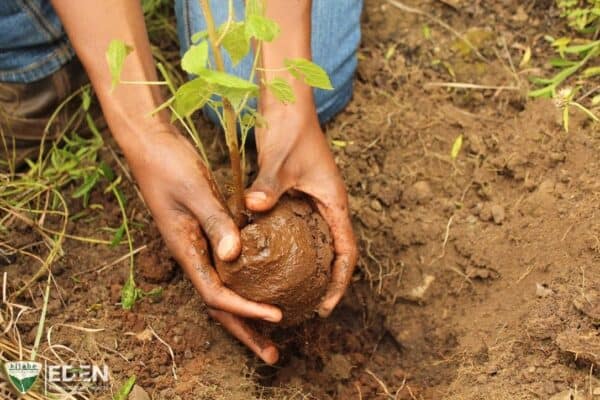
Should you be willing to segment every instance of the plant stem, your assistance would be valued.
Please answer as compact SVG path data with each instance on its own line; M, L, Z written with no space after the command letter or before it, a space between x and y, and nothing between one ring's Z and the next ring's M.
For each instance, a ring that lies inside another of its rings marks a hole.
M235 223L239 226L243 223L245 210L243 194L243 186L240 156L238 146L236 116L235 110L230 102L225 98L222 99L223 104L224 124L223 128L225 133L230 159L233 181L234 192L232 198L233 202L229 205L229 209ZM221 72L225 72L223 58L218 45L219 39L212 14L209 4L209 0L199 0L207 25L207 30L217 70Z

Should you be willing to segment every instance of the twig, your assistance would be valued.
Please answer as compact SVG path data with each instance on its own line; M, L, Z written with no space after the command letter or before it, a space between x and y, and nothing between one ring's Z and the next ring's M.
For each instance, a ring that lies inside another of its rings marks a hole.
M151 331L154 337L167 347L167 348L172 360L172 372L175 380L178 380L177 374L176 372L177 366L176 366L174 353L170 345L159 336L152 327L152 326L148 325L149 330Z

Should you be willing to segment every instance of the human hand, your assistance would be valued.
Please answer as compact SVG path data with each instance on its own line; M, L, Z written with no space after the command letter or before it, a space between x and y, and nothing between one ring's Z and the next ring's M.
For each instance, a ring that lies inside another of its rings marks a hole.
M278 360L278 352L272 342L256 333L239 317L261 319L271 322L279 322L282 317L281 311L275 306L253 302L243 298L223 285L210 260L205 234L216 257L226 261L235 259L239 254L241 247L239 231L229 214L219 200L204 164L191 144L170 127L144 136L150 139L138 144L141 148L126 152L126 156L148 206L171 254L181 266L208 307L210 315L219 321L230 332L266 362L272 364Z
M341 299L351 279L357 258L357 248L348 212L348 202L345 186L318 121L313 104L309 101L286 106L273 106L265 108L262 112L266 121L266 128L256 128L256 136L258 152L259 173L252 185L246 192L245 199L247 208L253 211L266 211L274 206L282 194L289 190L298 190L311 196L330 228L334 243L335 257L332 268L331 280L327 291L318 308L320 317L327 317Z

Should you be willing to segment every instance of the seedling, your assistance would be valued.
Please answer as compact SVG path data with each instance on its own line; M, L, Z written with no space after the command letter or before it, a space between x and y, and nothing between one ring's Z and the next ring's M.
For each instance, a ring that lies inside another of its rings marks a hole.
M209 168L203 146L189 118L198 110L208 107L214 111L224 132L229 154L233 182L229 212L239 226L244 219L245 210L243 198L244 181L242 163L247 135L254 127L263 125L263 119L258 110L249 104L249 100L259 97L259 84L267 88L278 100L285 104L294 103L295 97L291 84L285 79L278 77L269 81L257 77L257 72L267 71L259 65L263 43L275 40L281 31L278 24L265 16L263 0L251 0L247 2L245 17L242 21L235 20L232 0L228 1L229 13L228 20L217 28L215 24L208 0L200 0L200 5L206 21L207 30L195 33L191 38L192 44L181 60L181 68L194 78L175 89L164 70L159 67L165 81L147 82L134 82L121 80L121 71L126 57L133 49L121 40L112 40L107 51L107 58L113 81L113 88L118 84L135 84L168 85L174 94L154 112L167 108L172 111L172 120L180 122L197 146ZM277 71L287 71L294 77L313 87L328 90L332 89L329 77L322 68L309 60L300 58L286 60ZM250 54L254 48L252 67L247 80L225 72L224 50L235 65ZM241 140L238 140L238 126Z

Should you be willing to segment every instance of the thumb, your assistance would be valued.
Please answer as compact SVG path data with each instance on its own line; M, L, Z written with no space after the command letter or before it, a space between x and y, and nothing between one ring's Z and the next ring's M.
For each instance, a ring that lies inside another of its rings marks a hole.
M277 202L286 189L277 177L272 174L259 171L259 174L249 189L246 190L245 197L246 206L249 210L259 212L266 211L272 208Z

